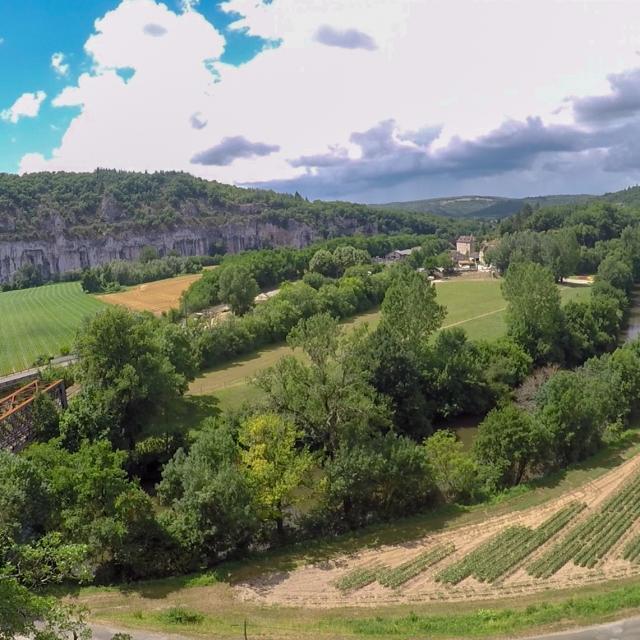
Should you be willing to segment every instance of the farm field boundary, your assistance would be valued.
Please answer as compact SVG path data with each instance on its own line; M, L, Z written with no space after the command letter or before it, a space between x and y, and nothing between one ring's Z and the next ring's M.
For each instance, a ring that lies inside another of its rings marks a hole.
M423 537L409 544L383 546L333 558L316 564L311 563L279 575L269 574L244 581L236 586L237 597L263 605L300 606L314 608L353 607L376 607L385 605L433 602L459 602L469 600L492 600L553 590L571 589L616 580L640 577L640 564L624 557L625 551L640 533L640 510L637 506L636 493L640 484L640 456L637 455L612 471L544 505L488 519L481 523ZM604 519L612 523L602 537L587 540L583 551L575 548L576 531L593 531L593 523ZM441 548L456 549L418 570L409 568L411 561L418 562L430 552ZM539 565L546 567L545 558L558 547L569 549L553 567L541 574L536 570ZM394 587L385 586L385 571L394 570L399 574L414 572L407 580Z
M24 370L33 366L35 360L41 355L52 356L58 355L63 346L71 347L77 330L84 319L104 308L104 304L92 296L85 294L77 281L47 285L29 289L10 291L0 293L0 375Z
M202 278L202 273L188 274L137 285L120 292L99 295L95 297L106 303L114 305L121 305L133 311L149 311L158 315L171 309L179 307L181 294L194 282Z
M466 332L470 339L494 339L506 333L505 315L506 306L500 290L500 280L459 280L445 281L445 286L438 285L438 301L446 307L448 312L442 328L462 327ZM237 408L244 402L256 396L259 392L248 385L248 380L261 370L273 365L282 357L294 353L285 343L267 347L259 351L233 360L200 375L191 383L188 393L192 395L204 395L213 394L219 397L222 408ZM358 325L365 322L375 329L381 313L377 310L359 315L343 323L346 327ZM589 294L589 287L572 287L564 286L560 288L563 302L586 298Z

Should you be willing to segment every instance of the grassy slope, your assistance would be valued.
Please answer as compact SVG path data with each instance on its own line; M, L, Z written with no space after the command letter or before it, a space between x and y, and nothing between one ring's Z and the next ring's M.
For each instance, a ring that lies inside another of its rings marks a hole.
M83 293L78 282L71 282L43 286L37 288L0 293L0 374L16 371L30 367L38 356L44 354L57 355L63 346L71 346L76 332L84 318L94 313L103 307L103 303L94 298Z
M505 302L501 294L499 280L453 280L438 285L438 301L447 308L447 315L444 322L445 327L459 326L465 329L470 339L494 339L504 334L506 330L505 317ZM274 364L283 356L292 352L285 344L279 344L242 357L202 374L191 384L189 392L194 395L216 394L222 408L237 408L245 402L256 398L259 392L247 384L247 380L261 370ZM583 298L589 295L589 287L575 286L562 286L561 293L563 301ZM347 326L367 322L374 328L379 320L379 311L373 311L359 316L347 322Z
M480 522L487 518L538 505L587 483L640 451L637 434L633 443L623 449L603 451L585 463L507 493L493 503L467 507L453 507L371 527L355 533L328 540L318 540L255 556L244 561L224 564L214 573L147 582L120 588L87 588L77 593L80 601L90 607L93 619L120 625L217 638L239 638L243 620L247 619L250 637L275 638L417 638L479 637L529 632L533 629L584 624L628 613L640 606L640 586L637 579L591 586L569 591L548 591L543 594L488 602L429 603L368 608L319 610L288 607L265 607L238 601L231 586L241 580L276 571L287 571L303 563L316 562L364 548L409 541L430 532ZM162 612L175 605L203 613L204 620L196 625L181 626L169 623Z

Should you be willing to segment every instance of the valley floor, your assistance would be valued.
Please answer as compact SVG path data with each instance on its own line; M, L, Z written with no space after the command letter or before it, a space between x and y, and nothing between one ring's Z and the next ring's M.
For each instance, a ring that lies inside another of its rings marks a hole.
M491 279L467 279L462 278L444 281L438 284L438 302L448 309L442 328L462 327L470 339L494 339L506 334L505 316L506 304L500 289L501 280ZM189 395L217 395L222 409L238 408L245 402L255 400L259 391L248 384L249 380L261 370L273 365L282 357L291 354L292 350L284 343L267 347L254 353L242 356L199 375L189 386ZM589 287L582 285L564 285L559 287L563 303L573 300L585 299L589 294ZM375 310L356 316L343 324L347 327L353 327L366 322L374 329L380 318L380 312Z
M434 582L434 575L506 527L516 524L535 526L573 500L588 505L569 526L578 525L640 473L640 445L635 444L622 451L606 451L586 463L544 480L539 486L513 492L499 502L409 518L329 541L318 541L279 550L223 566L211 573L110 588L81 589L74 599L90 608L92 618L96 623L211 638L239 638L246 619L251 638L384 638L516 637L532 631L585 624L633 614L640 605L640 567L620 558L620 552L626 541L638 532L638 522L632 525L593 569L581 569L570 563L549 579L532 579L522 568L566 535L563 530L519 564L505 579L492 585L468 578L453 587ZM421 548L446 540L456 545L455 553L394 590L373 583L348 593L336 589L336 581L353 569L372 560L392 566L420 553ZM167 615L173 606L200 613L203 618L194 624L177 624ZM588 636L575 636L580 640L593 640Z

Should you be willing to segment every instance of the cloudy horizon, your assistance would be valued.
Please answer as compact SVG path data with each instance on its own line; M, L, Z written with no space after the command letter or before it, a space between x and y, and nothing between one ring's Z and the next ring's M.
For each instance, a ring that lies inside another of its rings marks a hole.
M11 172L54 170L89 171L99 167L134 170L184 170L201 177L244 186L270 188L316 198L379 202L474 194L518 197L556 193L603 193L640 182L640 3L563 0L515 3L504 0L394 0L274 0L268 3L257 0L200 1L100 0L77 16L66 14L64 28L52 30L43 42L29 42L28 31L20 32L0 14L0 71L5 79L0 90L0 170ZM34 74L17 73L14 61L24 50Z

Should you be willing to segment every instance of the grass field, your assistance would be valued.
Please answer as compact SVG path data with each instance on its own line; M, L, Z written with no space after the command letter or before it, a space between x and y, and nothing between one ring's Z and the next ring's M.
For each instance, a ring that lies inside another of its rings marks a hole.
M437 285L438 301L447 308L447 315L443 323L444 328L459 326L465 330L470 339L494 339L506 333L505 313L506 305L500 289L500 282L496 280L452 280ZM190 385L189 393L193 395L215 394L220 401L221 409L236 408L246 402L258 399L260 392L246 382L259 371L272 365L285 355L293 353L286 344L279 344L239 358L202 374ZM561 286L560 290L563 302L586 298L589 294L589 286ZM379 311L375 310L358 316L344 323L348 327L367 322L371 327L375 327L379 321Z
M96 296L107 304L121 305L135 311L148 311L157 314L179 307L181 294L194 282L201 278L202 274L189 274L134 286L124 291Z
M24 369L33 365L35 359L41 355L58 355L63 346L71 347L75 334L83 319L104 307L103 303L93 297L83 293L78 282L69 282L50 285L29 289L0 293L0 375Z
M370 590L362 594L359 606L345 602L329 608L268 604L244 599L244 584L257 581L265 592L275 589L312 563L322 572L335 572L361 554L377 552L389 553L389 545L399 545L403 553L415 553L419 539L433 535L452 535L474 526L474 535L481 538L485 523L502 520L508 523L523 517L525 510L553 510L553 504L578 492L607 491L608 478L619 474L630 464L637 468L638 438L624 448L604 450L590 460L525 487L510 491L497 502L469 507L452 507L371 527L361 531L325 540L312 541L253 556L244 561L227 563L208 573L113 587L82 589L74 595L79 602L89 607L92 620L110 625L148 629L197 637L233 638L242 637L243 620L247 620L248 637L274 638L396 638L513 637L527 632L600 621L629 614L640 606L640 578L636 575L592 584L568 582L563 588L553 585L541 592L531 593L509 590L482 600L474 599L475 582L461 591L462 599L452 604L443 592L428 601L397 601L392 590L387 601L369 602ZM196 614L195 622L180 625L169 613L173 606ZM312 574L308 574L301 591L315 588ZM413 596L419 595L414 582Z

